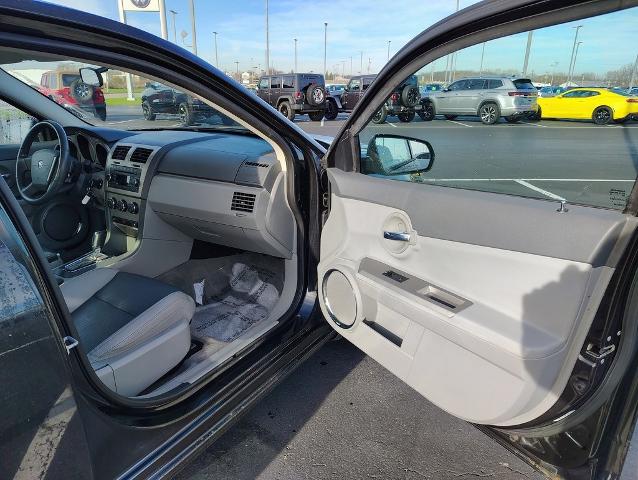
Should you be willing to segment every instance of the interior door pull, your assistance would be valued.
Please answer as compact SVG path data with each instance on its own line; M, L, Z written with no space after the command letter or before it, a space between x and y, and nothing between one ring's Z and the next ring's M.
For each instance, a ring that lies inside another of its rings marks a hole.
M411 238L411 234L408 232L396 232L384 231L383 235L385 239L397 241L408 242L410 242Z

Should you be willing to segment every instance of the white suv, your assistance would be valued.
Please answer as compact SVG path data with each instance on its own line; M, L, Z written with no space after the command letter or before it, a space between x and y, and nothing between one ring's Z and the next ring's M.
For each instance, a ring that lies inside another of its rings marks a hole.
M529 79L523 78L488 77L468 78L458 80L449 85L446 89L432 92L422 100L424 112L428 113L421 117L425 120L433 120L436 114L443 114L450 121L460 115L479 116L482 122L490 125L498 122L500 117L504 117L509 123L514 123L527 116L535 114L538 108L537 102L538 92Z

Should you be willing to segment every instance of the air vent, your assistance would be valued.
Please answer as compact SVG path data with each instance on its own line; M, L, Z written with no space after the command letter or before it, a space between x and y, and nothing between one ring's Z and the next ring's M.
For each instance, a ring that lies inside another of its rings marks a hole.
M125 160L127 154L131 147L129 146L117 146L113 151L111 157L114 160Z
M255 194L244 193L240 192L234 192L231 204L231 210L236 211L253 213L256 196Z
M146 163L148 159L153 152L153 150L151 149L139 147L135 149L130 158L130 161L136 163Z
M250 166L265 168L267 168L270 166L267 164L252 162L245 162L245 165Z

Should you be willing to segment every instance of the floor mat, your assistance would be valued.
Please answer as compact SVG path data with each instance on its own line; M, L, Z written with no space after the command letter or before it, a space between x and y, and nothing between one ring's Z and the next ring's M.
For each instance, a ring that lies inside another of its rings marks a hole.
M235 339L252 326L267 318L278 300L283 286L284 266L283 260L256 254L241 254L232 256L201 260L191 260L157 278L175 286L193 297L198 304L191 323L191 330L194 337L227 343Z

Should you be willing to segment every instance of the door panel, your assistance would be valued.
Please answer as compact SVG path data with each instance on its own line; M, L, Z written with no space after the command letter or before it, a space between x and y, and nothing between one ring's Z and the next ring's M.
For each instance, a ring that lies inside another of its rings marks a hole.
M337 331L434 403L454 415L476 423L506 426L523 423L538 417L557 400L574 365L597 306L614 269L609 266L616 243L635 227L622 213L571 205L569 215L557 212L556 202L386 180L330 168L331 208L322 236L319 278L323 279L319 298L326 317ZM384 231L408 232L409 242L384 239ZM337 271L348 280L338 291L331 287ZM349 292L352 309L343 298Z

